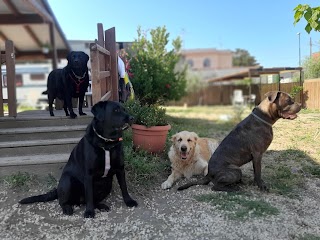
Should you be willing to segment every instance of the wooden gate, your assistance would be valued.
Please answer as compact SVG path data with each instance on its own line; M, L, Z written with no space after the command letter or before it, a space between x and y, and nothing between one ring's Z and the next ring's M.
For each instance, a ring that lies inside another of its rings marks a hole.
M5 52L1 52L0 57L0 117L4 117L4 111L3 104L6 103L8 104L9 116L12 117L16 117L17 115L17 110L16 91L15 68L15 58L14 45L12 41L10 40L6 40L5 43ZM5 100L3 97L3 83L6 85L7 89L7 96L8 96ZM6 68L6 76L4 79L2 76L2 66L5 62Z
M102 23L97 23L98 34L98 38L95 42L90 44L91 71L92 105L100 101L112 100L113 101L119 101L118 92L118 81L117 58L116 48L115 33L115 27L109 29L104 32Z

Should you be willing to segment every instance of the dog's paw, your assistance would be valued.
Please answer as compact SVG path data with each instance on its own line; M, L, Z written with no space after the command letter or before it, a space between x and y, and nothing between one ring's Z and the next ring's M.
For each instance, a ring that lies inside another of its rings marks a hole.
M162 189L168 189L172 187L172 183L168 181L166 181L162 183L161 186Z
M73 214L73 210L72 206L68 205L62 207L63 213L63 214L68 215L69 215L69 216Z
M138 205L138 204L135 200L131 199L130 200L126 200L125 202L126 206L131 207L137 207Z
M70 113L70 118L72 119L74 119L78 116L74 113Z
M259 181L255 180L255 182L261 191L265 191L268 192L269 190L269 189L266 183L262 180Z
M93 210L86 210L84 214L84 217L87 218L94 218L95 216L95 211Z
M102 203L100 203L95 206L95 207L101 211L110 211L110 208L106 205Z

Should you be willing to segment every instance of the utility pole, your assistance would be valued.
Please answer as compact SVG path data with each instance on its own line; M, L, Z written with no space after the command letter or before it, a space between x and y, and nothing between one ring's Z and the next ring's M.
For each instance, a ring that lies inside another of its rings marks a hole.
M300 42L300 32L298 32L297 35L298 35L299 43L299 68L301 65L301 55Z
M310 59L312 56L312 41L310 36Z

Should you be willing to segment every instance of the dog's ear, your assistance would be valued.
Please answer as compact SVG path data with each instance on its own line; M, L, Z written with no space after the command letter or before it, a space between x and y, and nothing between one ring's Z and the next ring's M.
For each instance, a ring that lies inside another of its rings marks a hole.
M86 63L89 61L89 55L83 52L83 53Z
M108 102L101 101L97 103L92 107L91 112L93 113L94 117L98 119L99 120L103 120L104 118L104 110L107 103Z
M66 59L68 60L69 63L72 53L74 52L72 51L70 52L69 52L67 56L66 55Z
M175 135L172 135L171 140L172 142L176 142L175 141L177 137L177 134L173 134Z
M268 92L264 95L268 98L269 102L273 103L280 95L281 92L279 91L270 91Z
M195 132L191 132L192 135L195 140L196 141L197 141L199 137L198 136Z

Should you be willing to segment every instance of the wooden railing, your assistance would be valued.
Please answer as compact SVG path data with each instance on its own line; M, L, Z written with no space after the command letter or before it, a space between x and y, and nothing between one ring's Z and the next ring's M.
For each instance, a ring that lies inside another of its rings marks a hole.
M5 52L1 52L0 57L0 112L0 117L4 117L4 106L3 108L4 103L8 103L9 116L12 117L16 117L17 115L17 110L16 91L15 70L15 56L14 45L12 41L10 40L6 40L5 43ZM6 80L7 94L8 98L4 99L3 94L3 88L2 65L5 64L6 66Z
M109 100L118 101L118 81L117 58L116 48L115 33L115 28L111 28L103 32L103 26L100 22L97 26L98 28L98 38L95 42L90 44L91 73L92 105L102 100L103 101Z

